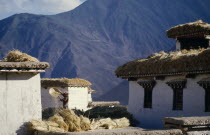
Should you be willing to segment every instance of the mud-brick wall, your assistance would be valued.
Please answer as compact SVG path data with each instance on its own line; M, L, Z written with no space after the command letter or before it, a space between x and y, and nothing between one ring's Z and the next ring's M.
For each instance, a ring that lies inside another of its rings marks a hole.
M0 73L0 135L26 135L27 129L25 125L26 123L32 119L41 119L41 110L40 81L40 76L39 74L27 73L13 73L9 72L7 73Z

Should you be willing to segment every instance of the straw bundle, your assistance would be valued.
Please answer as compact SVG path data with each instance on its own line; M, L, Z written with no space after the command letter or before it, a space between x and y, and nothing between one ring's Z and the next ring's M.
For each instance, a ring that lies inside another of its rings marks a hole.
M59 114L60 115L63 117L66 124L69 125L69 131L73 132L77 132L81 131L80 123L80 119L72 110L68 109L64 109L60 111Z
M115 119L113 120L110 118L101 119L97 120L93 120L91 124L91 128L92 130L99 129L111 129L122 128L127 127L131 124L130 123L128 119L124 117L125 118Z
M29 130L34 130L45 131L60 132L64 132L64 130L58 127L60 126L56 123L51 121L45 121L35 120L31 120L29 123Z
M62 129L66 132L67 132L69 128L68 126L64 121L63 117L60 116L56 114L56 115L53 116L48 119L48 120L56 123L60 126L58 127Z
M167 31L167 36L170 38L175 38L185 36L187 35L198 34L210 35L210 24L206 23L201 20L198 20L198 21L185 24L183 24L173 27Z
M139 124L139 122L134 119L132 115L128 112L126 107L124 106L116 106L112 107L106 106L98 106L86 111L83 115L91 119L108 118L115 119L119 119L124 117L128 119L129 119L131 126L135 126Z
M86 131L90 129L90 120L88 118L81 116L80 117L80 126L83 131Z
M172 73L194 72L199 71L209 71L210 69L210 60L209 62L210 56L210 49L199 49L197 50L184 50L176 52L165 53L165 52L156 53L153 55L145 59L141 59L129 62L117 68L115 72L118 77L125 76L140 75L138 76L151 75L149 74L156 75L166 75Z
M29 129L34 130L49 131L66 132L74 132L85 131L90 130L90 121L88 118L81 116L80 117L75 114L72 110L68 109L61 109L60 111L56 110L56 114L55 114L46 121L32 120L30 123Z
M12 50L14 51L10 51L7 55L3 61L6 62L39 62L39 60L34 57L31 56L25 53L23 53L18 50Z

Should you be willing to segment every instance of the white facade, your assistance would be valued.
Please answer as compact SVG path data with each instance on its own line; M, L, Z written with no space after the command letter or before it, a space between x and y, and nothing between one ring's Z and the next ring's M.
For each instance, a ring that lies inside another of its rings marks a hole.
M88 91L88 87L70 87L68 88L69 98L68 107L72 109L73 109L77 108L75 109L85 110L83 111L87 110L87 108L89 101Z
M163 123L162 121L164 117L171 117L192 116L209 116L210 112L205 112L205 91L197 82L204 78L210 77L210 75L199 75L195 77L197 78L191 79L193 78L187 78L186 88L183 89L183 110L172 110L173 106L173 92L172 88L167 85L166 83L171 80L177 79L181 79L185 78L183 76L179 76L167 77L163 80L155 80L156 84L153 89L152 98L152 108L144 108L144 88L137 83L138 79L137 81L130 81L129 84L129 100L128 111L133 114L134 118L135 118L140 122L140 126L144 128L163 128Z
M26 135L26 130L27 130L24 124L32 119L41 119L41 106L40 87L41 89L40 82L40 76L39 74L29 73L13 73L10 72L6 73L0 73L0 128L0 135Z
M91 94L88 93L88 87L67 87L63 88L59 87L55 87L64 92L68 92L69 94L68 108L72 109L76 109L85 110L83 111L87 110L88 103L92 101ZM50 96L49 92L49 88L45 89L46 88L42 88L42 106L43 109L54 107L63 107L63 105L61 101L60 102L58 98L54 98ZM59 97L63 98L62 96Z

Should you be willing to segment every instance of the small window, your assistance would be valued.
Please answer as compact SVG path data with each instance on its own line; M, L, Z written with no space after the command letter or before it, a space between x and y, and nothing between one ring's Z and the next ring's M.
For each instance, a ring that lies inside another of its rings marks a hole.
M206 90L205 97L205 110L206 112L210 112L210 89L206 89L205 92Z
M173 105L173 110L183 110L183 89L174 89Z
M144 91L144 108L152 108L152 88L145 88Z

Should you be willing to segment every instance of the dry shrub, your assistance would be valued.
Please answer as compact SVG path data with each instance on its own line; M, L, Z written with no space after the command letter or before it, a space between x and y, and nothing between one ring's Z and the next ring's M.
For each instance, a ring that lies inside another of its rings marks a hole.
M39 62L39 60L34 57L31 56L25 53L23 53L18 50L12 50L14 51L10 51L7 55L3 61L8 62Z

